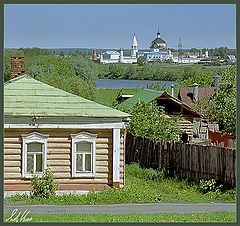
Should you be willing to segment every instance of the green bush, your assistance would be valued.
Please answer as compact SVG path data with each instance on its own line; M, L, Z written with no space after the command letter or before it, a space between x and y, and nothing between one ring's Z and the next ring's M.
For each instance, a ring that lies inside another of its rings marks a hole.
M38 175L33 175L33 176L31 180L32 192L32 197L47 198L51 198L49 197L56 195L57 185L54 181L53 173L47 168L41 179Z
M127 131L134 135L148 138L155 141L170 141L177 140L180 133L180 128L178 123L180 118L176 116L170 117L166 116L164 113L163 107L157 105L156 101L149 103L144 103L143 101L139 101L138 103L134 105L133 110L129 112L132 116L132 119L127 127Z
M211 179L209 180L200 180L199 184L199 188L200 192L204 193L205 194L209 192L221 192L223 188L223 185L218 185L215 179Z
M229 134L236 135L237 107L237 86L236 88L237 80L237 76L236 66L231 66L227 68L221 73L221 78L219 82L219 87L212 97L211 99L213 103L210 110L210 114L214 116L214 119L218 122L220 130Z
M156 169L156 170L151 168L147 169L141 168L139 164L137 163L133 163L129 165L128 164L127 170L126 168L128 174L132 175L140 179L143 179L147 181L161 181L166 178L166 173L165 169Z
M157 181L161 181L166 178L166 173L165 169L157 170L159 169L155 170L151 168L147 169L145 169L145 179L148 180Z

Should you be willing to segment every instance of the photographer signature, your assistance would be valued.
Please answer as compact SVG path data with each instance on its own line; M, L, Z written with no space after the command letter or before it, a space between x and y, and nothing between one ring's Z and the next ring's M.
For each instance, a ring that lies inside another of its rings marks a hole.
M9 222L28 222L32 221L32 217L29 218L27 217L30 212L31 211L26 210L22 213L19 211L18 213L18 209L14 209L12 212L11 216L4 221Z

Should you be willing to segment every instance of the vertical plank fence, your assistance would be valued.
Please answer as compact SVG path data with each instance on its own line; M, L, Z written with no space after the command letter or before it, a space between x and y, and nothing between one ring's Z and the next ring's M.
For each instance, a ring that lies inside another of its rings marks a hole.
M197 181L201 179L215 179L224 184L227 184L234 187L236 186L236 149L213 146L207 146L192 144L185 144L178 142L155 142L149 139L140 137L136 137L129 133L127 133L126 140L126 163L129 164L133 162L139 162L142 167L157 169L164 168L170 176L178 177L183 179L186 178Z

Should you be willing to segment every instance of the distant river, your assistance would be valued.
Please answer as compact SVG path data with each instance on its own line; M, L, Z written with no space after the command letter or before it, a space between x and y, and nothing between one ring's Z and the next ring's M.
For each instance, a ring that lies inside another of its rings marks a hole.
M143 87L145 88L149 85L159 83L161 83L162 86L167 88L171 86L173 84L177 84L176 82L172 81L166 81L140 80L130 80L112 79L97 79L96 84L96 88L108 89L112 89L131 88Z

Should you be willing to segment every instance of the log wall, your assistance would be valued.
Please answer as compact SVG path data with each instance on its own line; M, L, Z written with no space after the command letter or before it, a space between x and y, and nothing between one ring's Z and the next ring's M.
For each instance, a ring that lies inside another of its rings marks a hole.
M89 190L93 189L98 190L112 186L113 182L113 157L112 153L113 136L112 129L90 129L86 130L76 129L40 129L36 130L32 129L5 129L4 133L4 190L9 190L16 191L31 190L30 183L30 179L22 178L22 143L21 134L26 134L34 132L38 132L42 134L48 134L49 136L47 143L47 164L53 172L55 178L59 185L59 190ZM94 178L90 177L71 177L71 151L72 147L71 134L76 134L81 132L88 132L93 134L97 134L96 145L96 175ZM124 130L121 131L120 150L120 187L124 187Z

